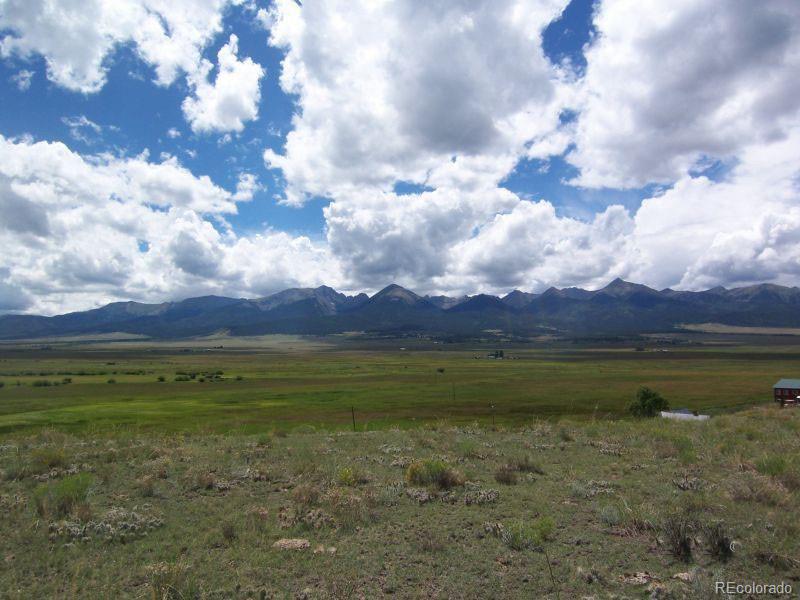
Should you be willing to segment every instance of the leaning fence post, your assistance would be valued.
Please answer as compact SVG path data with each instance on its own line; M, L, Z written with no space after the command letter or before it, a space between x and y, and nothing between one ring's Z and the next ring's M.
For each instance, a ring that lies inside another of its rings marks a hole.
M356 424L355 420L354 407L351 407L352 420L353 430L355 433L356 429Z

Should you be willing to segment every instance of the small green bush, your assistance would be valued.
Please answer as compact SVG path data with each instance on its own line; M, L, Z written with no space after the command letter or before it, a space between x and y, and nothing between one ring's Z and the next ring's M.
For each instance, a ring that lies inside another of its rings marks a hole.
M33 499L37 513L44 518L62 518L70 514L76 506L86 501L89 489L92 483L92 476L86 473L82 473L67 477L57 482L40 485L34 490Z
M433 485L442 489L449 489L460 486L464 484L464 477L460 472L450 467L444 461L432 459L430 460L416 461L409 465L406 471L405 477L408 484L432 486Z
M669 410L669 404L659 393L646 386L641 386L637 392L636 398L629 407L629 411L634 417L641 418L648 418L657 416L659 412Z
M160 382L165 382L166 380L167 379L163 376L158 376L157 381Z
M0 381L0 389L4 387L5 385L4 381Z
M53 385L52 381L41 379L37 380L34 380L31 385L34 387L49 387Z
M113 378L109 379L107 381L108 384L115 384L117 383L115 379Z
M187 382L191 380L191 377L187 375L177 375L174 379L174 381L179 382Z

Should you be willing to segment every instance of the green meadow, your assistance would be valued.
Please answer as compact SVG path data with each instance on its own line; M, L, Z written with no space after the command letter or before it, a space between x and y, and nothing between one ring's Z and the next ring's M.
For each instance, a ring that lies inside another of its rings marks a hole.
M639 386L647 385L661 392L673 407L685 407L716 414L770 401L773 381L798 373L800 347L742 346L635 350L631 347L530 347L505 349L503 361L486 357L493 348L419 344L400 351L399 344L363 348L341 343L334 345L281 337L277 343L205 348L201 345L124 344L2 347L0 353L0 433L48 426L67 431L82 431L120 426L172 431L251 432L311 425L327 429L352 428L354 416L357 430L412 426L433 421L523 424L531 419L568 417L580 419L622 417Z

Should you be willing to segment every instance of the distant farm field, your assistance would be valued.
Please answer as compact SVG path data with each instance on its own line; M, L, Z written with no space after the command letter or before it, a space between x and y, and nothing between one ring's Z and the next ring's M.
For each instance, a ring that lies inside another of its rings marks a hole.
M260 345L254 341L236 346L168 345L122 344L55 346L43 349L32 346L0 348L0 427L2 433L48 426L73 431L129 425L168 431L254 432L271 429L289 430L304 424L330 429L352 428L353 413L359 430L412 425L444 419L454 423L483 422L522 424L534 418L622 416L640 384L651 386L667 397L672 406L719 413L770 401L773 381L800 374L800 348L792 346L681 349L637 352L632 348L543 348L507 349L503 360L488 358L489 348L433 346L399 349L400 343L365 349L287 338Z

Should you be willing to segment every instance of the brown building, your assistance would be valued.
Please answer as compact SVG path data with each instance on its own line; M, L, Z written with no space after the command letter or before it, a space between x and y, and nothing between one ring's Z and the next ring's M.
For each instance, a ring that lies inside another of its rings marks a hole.
M782 379L773 386L774 400L781 403L782 405L789 404L796 404L800 395L800 379Z

